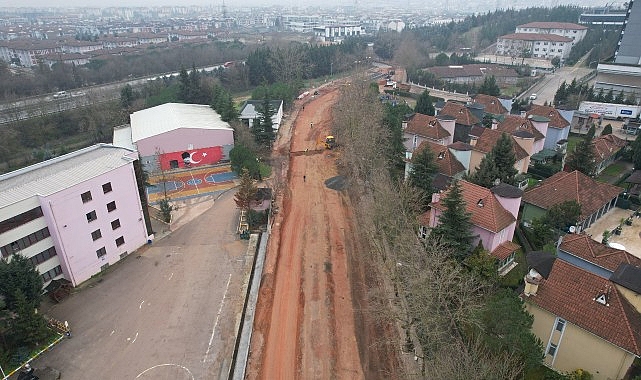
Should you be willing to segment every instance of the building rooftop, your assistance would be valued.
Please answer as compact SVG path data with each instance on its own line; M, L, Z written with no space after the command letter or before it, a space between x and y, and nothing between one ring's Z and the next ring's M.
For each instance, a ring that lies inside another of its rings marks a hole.
M578 30L584 30L589 29L585 26L566 22L530 22L522 25L518 25L517 28L527 28L550 29L557 29Z
M130 163L138 158L135 151L106 144L98 144L36 164L4 174L0 176L0 208L29 198L35 195L46 196L50 195Z
M232 130L228 123L221 120L220 115L208 105L173 103L167 103L158 106L135 112L130 115L132 134L132 142L136 142L156 135L183 128L218 130Z

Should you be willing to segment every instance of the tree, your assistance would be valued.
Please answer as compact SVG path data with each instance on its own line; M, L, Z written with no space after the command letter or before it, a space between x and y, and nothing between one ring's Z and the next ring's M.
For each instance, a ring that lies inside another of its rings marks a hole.
M477 185L489 188L493 187L495 184L495 180L499 178L499 171L496 165L493 152L489 152L482 158L478 168L476 168L475 172L468 177L469 181Z
M496 258L490 255L490 252L484 249L481 241L480 240L476 247L472 252L470 256L465 259L464 264L468 266L471 272L494 283L498 280L498 263Z
M541 342L530 330L535 318L525 310L524 303L512 290L503 288L492 295L482 311L480 317L482 328L476 330L481 337L481 341L494 353L510 351L516 354L525 364L525 370L537 368L543 359L543 347Z
M134 95L133 90L130 84L126 84L121 90L120 102L122 108L126 109L130 108L132 104L134 99Z
M596 133L596 129L594 125L591 125L586 134L584 138L586 140L590 140L594 139Z
M632 144L631 143L632 151L632 155L631 159L634 165L635 170L636 169L641 169L641 134L638 134Z
M240 182L238 190L234 196L234 200L238 208L246 211L250 209L251 203L255 198L257 191L257 187L255 186L254 181L251 177L248 170L245 168L243 168L240 177Z
M445 209L444 209L439 218L439 223L432 231L430 235L430 240L439 240L449 249L457 260L462 261L469 256L472 249L472 241L477 237L472 234L472 225L470 221L471 214L466 211L466 204L463 198L461 186L458 180L454 180L451 185L446 195L442 198L441 202Z
M433 101L431 96L429 95L429 91L424 90L421 94L417 100L416 107L415 105L414 112L432 116L436 115L435 114L435 109L433 105Z
M513 185L516 183L515 177L518 172L515 168L516 159L513 148L511 136L506 133L502 133L496 144L493 148L491 152L493 155L497 171L498 177L501 183Z
M496 78L492 75L488 77L485 77L483 84L479 87L478 92L480 94L484 94L494 96L499 96L500 94L500 89L496 82Z
M589 176L593 175L596 169L595 155L592 140L586 137L578 142L575 147L574 152L571 153L566 162L567 167L570 171L577 170Z
M252 128L258 128L259 132L258 133L259 138L257 142L259 145L263 145L270 148L272 144L276 137L273 128L273 122L272 118L274 111L272 107L271 102L266 96L259 108L260 123L258 127L254 126Z
M13 337L17 340L20 345L31 347L43 343L48 336L49 332L47 325L42 315L36 313L36 308L33 302L30 302L22 291L18 289L13 296L15 303L15 310L16 318L11 322Z
M433 192L432 184L432 180L437 171L434 155L429 147L425 146L424 149L414 153L412 157L412 166L408 179L410 184L421 192L422 203L422 210L426 210L428 205L431 200L431 196Z
M560 67L560 63L561 61L559 57L554 57L553 59L552 57L551 63L554 67L558 68Z
M611 124L607 123L609 124L606 124L601 133L601 136L606 136L604 135L612 134L613 133L613 129Z
M27 302L37 308L40 304L43 285L42 278L31 261L27 258L19 254L15 254L11 256L10 261L4 260L0 260L0 296L4 298L6 304L9 309L14 310L16 306L16 301L15 297L18 291L25 297Z
M169 202L169 198L165 196L165 198L161 199L159 202L159 206L162 217L164 222L166 223L170 223L172 218L172 212L174 209L173 204L172 206Z
M578 220L581 213L581 206L576 200L573 200L553 205L546 213L545 219L547 224L558 230L565 230L569 227L575 225Z
M232 170L239 174L243 172L243 170L247 170L253 179L259 179L260 175L260 170L257 158L255 154L250 150L243 145L238 142L230 152L230 158Z

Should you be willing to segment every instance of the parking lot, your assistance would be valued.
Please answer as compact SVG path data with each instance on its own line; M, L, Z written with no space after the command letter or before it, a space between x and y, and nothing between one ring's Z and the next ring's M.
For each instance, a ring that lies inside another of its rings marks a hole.
M253 257L246 256L247 243L236 236L237 212L233 199L233 192L226 192L211 207L166 237L133 253L119 264L112 267L107 272L91 280L66 300L42 311L60 320L68 321L72 330L72 338L67 339L33 363L36 368L48 366L60 370L64 379L165 379L169 380L225 378L230 367L237 327L244 299L240 293L248 277Z

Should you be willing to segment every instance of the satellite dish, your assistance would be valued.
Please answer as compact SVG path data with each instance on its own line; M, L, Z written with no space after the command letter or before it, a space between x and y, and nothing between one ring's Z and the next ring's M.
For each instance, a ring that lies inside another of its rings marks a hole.
M575 233L576 231L576 227L574 226L570 226L569 229L569 233Z
M502 181L498 178L496 178L493 183L494 183L495 186L499 185L501 182Z

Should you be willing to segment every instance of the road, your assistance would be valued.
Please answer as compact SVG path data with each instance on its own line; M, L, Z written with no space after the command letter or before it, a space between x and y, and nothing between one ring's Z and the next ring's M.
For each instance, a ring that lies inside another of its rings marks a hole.
M565 80L568 85L575 78L578 80L594 71L593 69L581 67L566 66L556 70L556 72L552 74L546 74L544 78L537 83L529 92L522 94L521 97L526 99L533 93L537 94L537 99L532 102L541 105L547 102L547 104L552 104L557 90Z
M136 252L63 302L44 311L60 320L69 320L73 335L32 363L37 368L48 366L61 370L63 379L77 380L94 379L131 379L180 380L225 379L230 366L236 334L236 324L239 320L244 300L241 290L251 268L252 258L246 255L247 242L239 240L235 232L238 214L233 198L233 192L227 192L212 204L212 197L188 207L199 208L200 216L191 215L189 221L169 235Z

